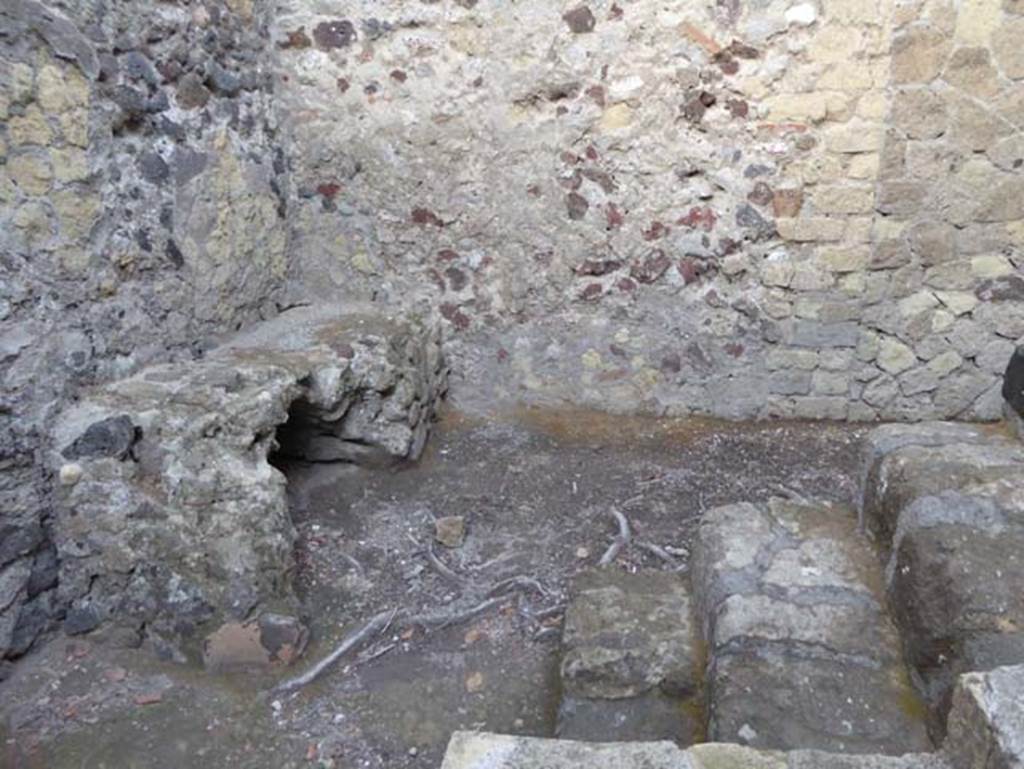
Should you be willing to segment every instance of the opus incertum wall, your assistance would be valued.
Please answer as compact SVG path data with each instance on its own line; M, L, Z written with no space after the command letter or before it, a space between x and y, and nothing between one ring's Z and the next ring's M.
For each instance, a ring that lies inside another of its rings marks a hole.
M353 295L439 308L450 329L449 355L466 383L454 392L464 402L504 396L537 401L562 399L619 411L854 419L996 418L1000 408L998 375L1024 330L1024 167L1024 7L1019 0L896 2L881 0L662 2L442 0L438 2L283 0L274 29L296 186L292 212L297 295Z
M54 414L90 385L127 377L150 362L199 356L212 339L300 302L364 300L444 318L455 398L467 406L500 400L559 401L629 412L854 419L995 418L1001 408L998 376L1024 331L1024 148L1024 4L1019 0L919 1L624 0L553 3L548 0L183 0L177 3L9 0L0 5L0 511L0 659L21 654L62 609L54 587L58 571L51 531L54 480L41 467Z

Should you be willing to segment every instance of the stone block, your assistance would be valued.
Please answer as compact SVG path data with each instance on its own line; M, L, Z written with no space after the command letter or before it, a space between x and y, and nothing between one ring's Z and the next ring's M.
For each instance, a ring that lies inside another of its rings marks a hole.
M1020 696L1024 688L1024 665L999 667L987 672L972 672L960 677L956 684L945 747L955 766L976 769L1018 769L1024 765L1024 697Z
M946 102L942 95L932 88L916 86L900 88L894 93L892 101L892 121L909 139L935 139L945 132L947 124L947 113Z
M952 40L940 30L929 26L914 26L900 33L894 38L892 48L892 77L894 82L900 84L927 83L933 80L939 75L952 47Z
M697 685L697 658L692 627L690 600L685 584L677 574L662 572L644 572L633 574L611 569L586 571L576 578L566 615L563 637L564 654L561 669L564 691L577 696L599 699L620 699L634 697L658 688L681 697L693 693Z
M830 128L825 134L825 144L830 151L842 154L848 154L869 152L873 153L881 150L883 142L883 132L882 127L876 124L857 122L852 122L845 125Z
M898 636L879 603L870 574L878 568L872 549L855 535L856 520L851 510L817 503L795 503L774 499L762 504L743 503L712 509L701 519L693 560L694 589L711 657L708 670L709 739L765 749L817 749L840 753L899 754L928 748L923 726L907 716L906 703L914 698L902 663Z
M948 83L978 98L992 98L1000 89L998 74L992 63L990 51L983 47L963 47L955 50L946 64L942 77Z
M576 769L580 767L614 767L618 769L694 769L685 751L670 741L597 744L566 740L556 740L472 732L455 732L449 742L441 769Z
M956 676L968 671L983 671L1010 664L1024 664L1024 594L1018 589L1024 577L1024 528L1020 523L1024 514L1024 490L1019 481L1023 465L1016 466L1017 479L976 486L966 493L956 491L919 498L902 511L889 569L888 592L904 637L908 660L923 679L932 710L932 733L939 737L943 732Z
M870 246L839 246L822 248L817 251L817 261L826 269L832 272L843 273L855 272L866 269L871 257Z
M1024 37L1024 18L1008 18L993 32L992 41L992 49L995 59L1003 74L1012 79L1017 80L1024 79L1024 47L1019 43Z
M818 187L814 192L812 198L817 213L827 215L860 214L869 213L873 210L875 198L874 188L869 186L848 186L827 185Z
M562 694L556 731L560 738L606 741L671 739L678 744L690 744L703 732L696 700L701 673L688 589L677 573L641 572L634 574L611 569L585 571L575 578L565 618L561 670Z
M904 343L890 337L883 337L876 361L880 368L890 374L897 375L917 364L918 360L912 349Z

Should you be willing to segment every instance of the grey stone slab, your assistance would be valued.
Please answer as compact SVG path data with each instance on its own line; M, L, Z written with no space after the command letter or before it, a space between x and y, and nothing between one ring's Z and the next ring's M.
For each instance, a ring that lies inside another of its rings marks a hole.
M715 656L709 672L710 690L709 734L715 741L732 742L765 749L815 748L834 753L899 754L930 749L922 714L907 677L899 678L896 668L851 663L849 659L824 655L806 656L800 646L762 643Z
M701 765L692 762L684 751L671 742L594 744L567 740L556 740L467 732L457 732L452 735L441 769L576 769L604 767L619 769L698 769Z
M739 504L709 510L702 520L694 553L694 589L711 656L707 677L710 738L772 749L814 748L838 753L891 754L927 750L930 746L921 708L902 661L899 637L884 609L882 568L868 540L858 532L855 513L850 509L818 503L798 503L777 499L761 504Z
M1014 478L1024 474L1024 445L988 432L980 442L962 443L954 442L941 445L904 445L877 457L867 472L863 489L862 510L866 525L884 546L888 545L894 533L901 511L918 497L1006 478Z
M565 649L561 670L564 690L576 696L610 699L633 697L656 688L681 696L694 692L700 676L689 594L685 582L677 573L653 572L631 574L613 568L586 571L577 577L566 613L563 643Z
M826 753L821 751L794 751L787 754L787 769L954 769L946 756L940 753L909 754L900 756L860 755L846 755Z
M941 736L957 676L963 672L988 670L1001 665L1024 663L1024 526L979 528L969 519L962 522L923 526L908 525L900 533L890 567L889 595L904 638L909 663L918 670L931 704L932 733ZM945 495L942 499L924 498L903 513L908 518L926 504L952 506L963 500L956 495Z
M685 580L676 573L650 571L633 574L612 568L584 571L574 582L566 615L563 636L564 653L561 668L563 696L558 716L557 733L562 737L600 741L671 739L681 744L691 744L703 731L703 720L696 698L703 672L697 644L690 598Z
M976 672L962 676L957 685L949 721L949 732L944 747L957 769L1021 769L1024 765L1024 665L1001 667L984 673Z

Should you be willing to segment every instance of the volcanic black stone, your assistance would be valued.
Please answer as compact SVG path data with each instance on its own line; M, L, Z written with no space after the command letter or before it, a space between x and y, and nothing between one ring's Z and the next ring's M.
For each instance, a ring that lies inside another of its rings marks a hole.
M65 458L72 459L87 457L115 457L121 459L125 458L141 432L126 414L115 417L110 417L90 425L83 434L68 446L62 453Z
M1020 415L1024 418L1024 345L1017 348L1012 356L1005 374L1002 395L1009 405Z
M140 155L138 162L139 170L143 177L147 181L154 184L161 184L168 179L170 172L168 165L158 153L152 151L148 151Z
M86 607L82 608L74 608L69 610L64 621L64 630L69 635L76 635L86 633L94 629L99 625L100 621L99 615L95 609L91 607Z

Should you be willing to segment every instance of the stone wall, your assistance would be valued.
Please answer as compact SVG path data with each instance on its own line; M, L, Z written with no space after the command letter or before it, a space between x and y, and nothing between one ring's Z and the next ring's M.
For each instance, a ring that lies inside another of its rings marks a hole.
M53 412L89 384L124 377L151 360L190 357L204 348L206 338L276 311L274 300L287 268L283 166L271 104L266 25L269 4L258 0L139 2L5 0L0 7L0 382L0 660L23 653L62 607L55 597L57 566L51 540L52 482L41 460Z
M463 404L501 399L572 402L620 411L854 419L997 418L1000 406L998 372L1024 330L1022 125L1024 94L1018 41L1024 18L1019 0L807 0L686 2L442 0L438 2L282 0L275 25L295 184L291 224L297 262L296 296L337 294L438 307L450 328L449 354L464 385L453 390Z

